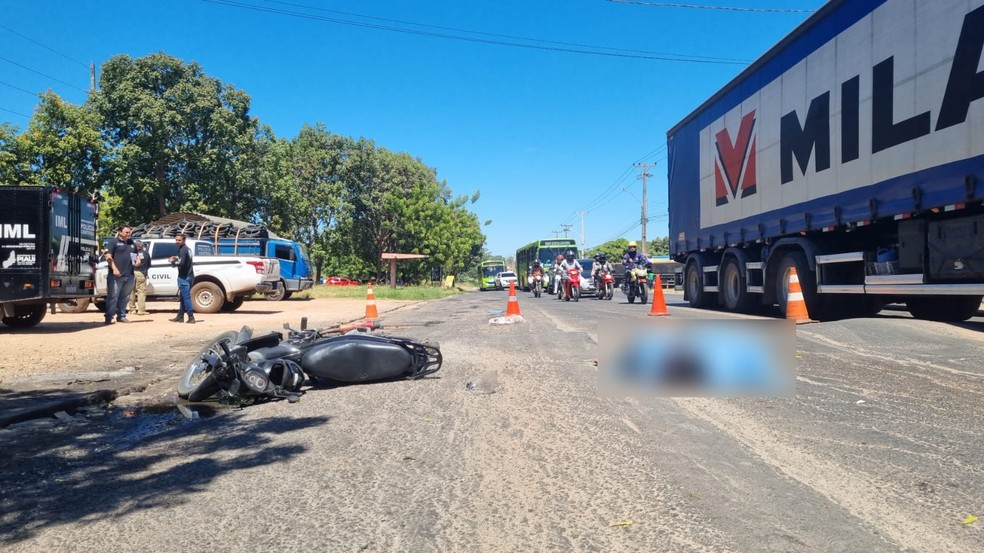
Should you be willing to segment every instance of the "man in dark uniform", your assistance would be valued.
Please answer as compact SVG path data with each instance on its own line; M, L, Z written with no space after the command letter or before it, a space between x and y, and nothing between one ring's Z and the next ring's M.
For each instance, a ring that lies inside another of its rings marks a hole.
M177 267L178 271L177 280L180 298L179 310L177 317L168 320L175 322L184 322L184 317L187 312L188 318L187 323L192 324L196 322L194 316L190 292L191 286L194 280L193 265L192 255L190 249L185 243L185 235L179 234L175 236L175 241L179 249L178 254L169 258L171 265Z
M105 316L105 324L113 324L114 315L118 322L125 323L129 322L126 318L126 308L134 280L132 255L134 251L130 237L132 231L131 227L121 227L116 236L108 241L105 257L108 263L107 282L107 294Z

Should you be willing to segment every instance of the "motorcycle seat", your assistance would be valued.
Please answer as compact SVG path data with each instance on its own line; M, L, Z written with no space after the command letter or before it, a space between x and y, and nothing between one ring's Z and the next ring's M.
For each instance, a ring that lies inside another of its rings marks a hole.
M274 346L259 348L249 352L249 357L252 361L257 362L263 360L271 360L294 355L299 353L300 349L293 345L282 343Z

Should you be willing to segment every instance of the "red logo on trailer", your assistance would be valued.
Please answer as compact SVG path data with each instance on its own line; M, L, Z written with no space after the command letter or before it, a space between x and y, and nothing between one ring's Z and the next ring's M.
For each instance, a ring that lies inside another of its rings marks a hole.
M714 165L716 205L723 205L734 199L751 195L756 192L756 141L753 134L755 127L755 110L742 117L736 141L732 141L727 128L715 133L717 154Z

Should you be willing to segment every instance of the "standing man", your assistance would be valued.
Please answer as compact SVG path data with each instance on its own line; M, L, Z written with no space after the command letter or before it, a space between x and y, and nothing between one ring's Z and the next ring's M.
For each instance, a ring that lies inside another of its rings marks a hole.
M146 282L151 261L147 250L141 240L135 240L133 245L135 250L134 257L134 282L133 291L130 298L127 312L136 312L137 315L149 315L145 308L146 300Z
M184 322L184 316L186 312L188 316L187 323L192 324L196 322L194 316L190 292L192 283L194 279L192 255L190 249L185 243L185 235L179 234L175 236L175 241L178 247L178 254L169 258L171 265L176 266L178 271L177 280L180 298L178 315L174 318L168 320L172 322Z
M108 263L107 282L107 295L105 315L105 325L113 324L113 318L122 323L128 323L125 310L133 284L133 259L131 255L134 251L130 239L131 227L122 227L117 233L115 237L109 240L107 246L106 259Z

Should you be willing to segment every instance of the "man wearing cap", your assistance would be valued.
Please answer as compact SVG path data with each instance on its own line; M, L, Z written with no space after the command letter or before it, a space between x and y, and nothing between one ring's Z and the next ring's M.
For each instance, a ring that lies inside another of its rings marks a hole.
M138 315L149 315L145 308L146 300L146 282L151 261L150 257L146 248L141 240L134 240L134 246L135 250L133 255L134 261L134 286L130 298L128 308L128 312L134 312Z

